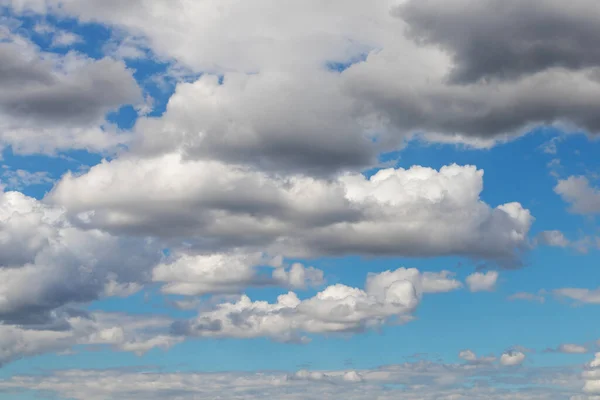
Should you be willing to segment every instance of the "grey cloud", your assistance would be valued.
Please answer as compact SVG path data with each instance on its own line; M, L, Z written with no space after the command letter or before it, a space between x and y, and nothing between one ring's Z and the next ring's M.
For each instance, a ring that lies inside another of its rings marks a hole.
M555 67L578 69L600 65L600 52L597 45L597 39L600 35L600 13L594 0L577 0L566 2L559 0L522 1L518 0L409 0L397 9L397 14L408 23L411 36L420 42L439 46L451 54L455 64L450 76L451 81L457 83L468 83L483 79L509 79Z
M69 225L62 210L46 206L34 199L17 192L0 193L0 249L6 249L0 258L0 321L26 326L51 324L57 318L55 310L70 304L92 301L104 295L107 287L114 289L132 282L147 282L150 278L150 270L161 260L161 254L153 242L135 238L120 238L97 231L82 231Z
M489 146L497 140L504 140L523 134L537 125L572 124L594 133L600 132L600 119L596 111L600 105L600 82L594 77L594 71L588 70L574 72L558 69L554 69L520 77L515 80L495 83L481 82L459 85L433 81L429 82L411 82L395 79L394 66L381 55L373 55L367 62L353 66L345 72L347 88L353 95L371 103L373 108L388 120L392 126L404 133L422 133L426 139L431 141L465 143L481 147ZM379 71L381 63L385 64L383 72Z
M129 135L116 133L116 128L102 127L106 123L105 116L108 112L115 110L126 104L138 104L142 102L141 92L130 70L121 62L107 58L95 60L71 51L65 55L43 52L33 43L8 31L0 30L0 84L0 144L12 146L16 153L53 153L59 150L82 149L99 152L113 149L129 140Z
M104 116L107 112L124 104L140 102L140 91L130 72L126 69L124 64L108 59L90 62L66 76L59 75L54 72L50 63L24 60L19 50L9 43L0 43L0 64L9 64L0 70L0 85L3 89L0 96L0 109L14 118L33 120L40 124L48 123L55 124L87 124L96 122Z

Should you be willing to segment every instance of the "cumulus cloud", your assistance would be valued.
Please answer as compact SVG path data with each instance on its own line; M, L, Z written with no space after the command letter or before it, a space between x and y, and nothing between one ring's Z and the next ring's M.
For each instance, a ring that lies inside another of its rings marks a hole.
M470 275L466 278L466 282L468 286L470 291L474 292L491 291L495 289L499 274L497 271L489 271L485 273L476 272Z
M526 357L524 353L517 351L512 351L510 352L504 353L500 358L500 363L504 366L516 366L520 365L524 362Z
M600 353L596 353L595 357L586 367L586 369L583 373L583 379L585 380L585 384L583 388L583 392L590 395L600 395Z
M52 153L58 150L83 149L97 152L112 149L130 139L130 135L117 133L115 129L106 125L105 116L109 111L115 110L125 104L136 104L141 102L141 92L131 72L123 63L107 58L95 60L71 51L63 56L42 51L31 42L4 29L0 29L0 126L2 133L0 140L3 144L12 146L14 151L24 153Z
M226 337L243 338L268 337L275 340L305 342L309 339L306 334L350 333L378 327L389 322L402 323L412 319L411 314L419 304L423 293L446 292L459 288L460 284L454 280L448 279L446 273L434 274L422 274L414 269L399 268L399 270L369 275L364 290L340 284L331 285L311 298L301 300L293 291L279 296L274 304L259 300L254 302L245 294L236 302L227 302L216 305L215 310L201 311L195 319L178 321L173 326L173 334L203 337Z
M299 289L320 285L324 283L323 272L312 267L306 267L300 263L295 263L288 267L281 265L273 264L274 259L269 259L262 253L244 254L235 254L214 253L203 255L193 255L183 254L175 257L172 262L159 264L153 270L153 281L166 283L162 288L163 293L193 296L200 296L206 294L231 294L240 293L247 288L253 286L261 287L272 286L278 286ZM260 274L257 267L268 265L274 270L271 275Z
M583 176L572 176L563 180L559 180L554 190L566 202L570 204L570 211L579 214L595 214L600 213L600 190L591 186L589 180Z
M373 161L376 150L397 148L417 133L428 140L486 147L528 131L537 124L568 124L595 133L600 129L595 113L600 103L600 85L597 72L598 55L594 45L599 17L592 0L579 0L567 6L557 0L539 0L535 6L516 1L506 5L499 0L403 1L378 0L370 2L336 0L325 5L316 0L299 2L290 8L274 0L260 0L244 7L231 0L217 4L183 1L135 1L124 4L102 1L43 0L3 0L18 12L29 10L77 17L81 20L106 23L134 37L141 37L156 54L208 75L191 85L183 85L177 107L181 120L166 118L144 129L145 150L187 143L195 156L211 154L280 170L304 168L321 172L360 166ZM327 73L327 63L355 64L340 73ZM217 76L225 77L219 86ZM268 16L259 10L270 9Z
M95 166L86 174L79 176L66 174L47 199L66 208L73 221L79 226L104 229L112 232L160 236L174 238L187 236L195 245L227 248L243 246L264 246L269 253L296 256L320 254L359 254L421 256L456 255L513 262L528 245L527 234L534 217L518 203L508 203L493 209L481 201L479 195L483 188L483 172L471 166L450 165L437 170L416 166L409 169L384 169L368 179L360 174L345 174L335 179L320 179L297 175L285 177L274 176L241 166L229 165L214 161L187 161L178 153L154 158L125 157Z
M97 230L83 231L72 226L65 217L63 210L51 207L18 192L2 192L0 198L0 320L22 324L40 324L52 319L52 310L73 303L92 301L108 293L131 288L128 284L148 281L147 273L160 261L160 254L152 241L117 237Z

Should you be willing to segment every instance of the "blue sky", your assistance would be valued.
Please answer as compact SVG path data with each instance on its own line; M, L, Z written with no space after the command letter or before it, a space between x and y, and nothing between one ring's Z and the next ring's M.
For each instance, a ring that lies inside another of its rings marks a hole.
M352 3L346 8L335 0L329 9L314 1L295 4L297 21L313 21L316 26L298 25L281 5L262 0L255 7L268 7L272 16L226 2L221 7L180 2L170 7L163 0L111 8L99 1L5 1L0 1L0 76L0 133L3 193L0 203L0 395L12 399L222 398L255 399L262 393L280 398L397 398L508 398L592 400L599 392L600 332L595 321L600 301L600 235L595 215L600 214L600 144L594 108L600 100L593 50L565 54L545 32L559 32L570 23L597 22L592 1L577 0L572 7L549 0L536 0L537 12L526 5L505 5L506 16L493 16L494 0L463 14L455 12L470 0ZM528 42L545 44L546 62L523 50ZM497 48L503 60L486 65L484 48ZM481 19L516 35L487 34ZM485 38L479 56L471 51L478 34ZM541 29L533 33L522 26L518 14ZM539 15L555 12L556 27ZM455 27L472 25L472 35Z

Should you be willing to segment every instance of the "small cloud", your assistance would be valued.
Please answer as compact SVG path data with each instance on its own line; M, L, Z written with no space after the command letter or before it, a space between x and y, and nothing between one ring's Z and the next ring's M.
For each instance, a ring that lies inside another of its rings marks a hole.
M556 348L549 348L543 351L546 353L552 353L575 354L584 354L589 352L589 350L586 346L567 343L569 344L562 344Z
M492 356L477 357L477 355L471 350L467 349L460 352L458 357L471 364L477 365L484 364L491 364L496 361L496 357Z
M525 292L519 292L512 295L508 297L509 300L514 301L520 300L525 301L544 303L546 299L545 298L543 294L541 294L545 291L539 291L538 294L531 293Z
M564 235L561 231L557 230L551 230L545 231L539 233L536 238L536 244L540 244L552 247L559 247L564 248L569 246L570 242Z
M506 366L516 366L521 365L524 361L526 357L526 356L523 352L515 351L510 351L505 353L501 355L500 361L501 365Z
M13 170L9 168L5 168L0 177L6 188L10 190L22 190L28 187L33 186L53 183L55 181L48 172L44 171L33 172L21 169Z
M497 271L490 271L486 273L477 272L470 275L466 278L466 282L471 292L492 291L495 289L499 274Z

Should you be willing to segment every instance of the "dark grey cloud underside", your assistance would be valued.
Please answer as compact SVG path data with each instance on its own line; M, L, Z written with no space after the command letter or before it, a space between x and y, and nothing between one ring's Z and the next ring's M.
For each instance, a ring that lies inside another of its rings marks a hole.
M0 43L0 111L14 119L24 120L23 125L32 124L42 126L49 124L87 124L97 122L109 111L123 105L140 102L141 92L132 74L123 63L108 59L91 62L66 75L56 74L51 63L28 59L17 46L11 43Z
M472 0L456 1L434 0L409 0L396 10L397 15L408 23L410 35L417 41L440 46L453 56L456 66L450 77L453 83L467 83L489 78L509 79L555 67L578 69L600 65L600 48L597 44L600 36L600 14L597 2L592 0L577 0L566 2L559 0L522 1L518 0Z

